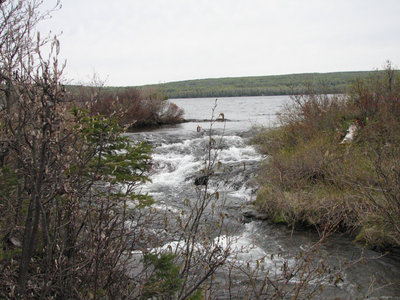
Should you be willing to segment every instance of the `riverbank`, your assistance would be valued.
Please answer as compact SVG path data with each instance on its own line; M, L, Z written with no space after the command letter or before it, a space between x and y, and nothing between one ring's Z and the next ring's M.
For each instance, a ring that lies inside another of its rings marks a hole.
M266 130L260 130L254 140L260 151L268 156L258 177L260 187L257 197L256 204L259 210L267 214L274 223L297 224L316 227L321 230L335 226L342 231L350 233L357 242L372 248L384 250L400 246L400 206L399 202L400 188L400 87L398 77L390 67L383 73L378 73L367 79L356 81L347 94L340 96L313 94L301 95L292 97L292 103L284 109L280 117L280 126Z
M143 89L139 90L134 88L118 89L112 89L100 86L70 86L67 90L67 95L69 102L73 102L79 107L81 107L89 111L91 115L102 115L114 119L124 130L132 131L154 129L164 125L172 125L184 122L183 115L184 111L175 104L168 101L164 94L154 89Z
M254 178L264 157L249 144L254 133L253 124L264 124L266 128L276 124L276 114L290 97L264 97L224 98L218 99L214 116L222 113L230 122L217 122L213 124L213 136L219 146L217 156L220 166L209 180L208 192L218 191L220 207L225 227L223 241L231 241L230 248L234 253L227 264L218 271L213 282L222 283L218 287L214 286L213 298L227 298L229 294L225 284L235 287L231 292L239 298L256 298L248 286L249 279L242 270L250 271L252 275L255 269L246 269L247 267L256 268L258 262L264 270L260 274L269 274L269 279L282 286L275 276L282 279L282 265L285 261L291 270L301 262L295 259L320 240L320 235L314 230L297 226L293 229L284 224L277 225L266 219L267 215L252 211L251 206L257 195L257 182ZM188 122L171 126L164 126L156 130L133 133L128 134L132 140L145 141L154 146L152 169L150 176L151 181L137 187L141 192L153 196L154 202L152 216L165 215L170 222L168 230L164 230L164 222L147 228L154 233L153 245L157 240L161 243L155 246L165 249L178 241L179 237L175 235L176 216L187 210L187 199L192 201L196 199L199 186L195 185L196 176L202 168L209 139L210 122L204 121L215 105L215 98L201 98L199 99L175 99L169 100L185 110L185 118ZM321 282L314 276L310 287L325 287L321 298L364 298L369 294L370 280L373 275L380 279L373 287L388 286L373 293L373 297L399 295L398 283L400 264L392 255L380 257L380 253L365 249L353 243L347 234L332 234L321 245L313 262L329 262L330 266L338 271L344 264L352 266L343 270L340 283L336 286L325 281ZM201 226L208 226L212 214L210 205L206 210L206 224ZM265 278L261 276L260 281L250 281L257 284L257 293L262 287L262 283ZM295 282L300 282L299 277L289 272L285 273ZM239 259L236 263L239 269L229 269L234 259ZM361 257L369 263L351 264ZM230 271L234 279L229 283L225 281ZM211 233L213 240L216 233L214 229ZM199 126L205 130L198 131ZM218 143L222 136L222 144Z

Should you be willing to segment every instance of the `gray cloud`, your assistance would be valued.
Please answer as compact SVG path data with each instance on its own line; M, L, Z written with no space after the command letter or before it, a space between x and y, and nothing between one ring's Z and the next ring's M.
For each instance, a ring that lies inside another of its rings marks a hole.
M245 1L225 0L119 0L113 1L95 0L68 0L63 2L63 8L53 14L53 18L42 24L41 31L64 32L60 37L63 57L68 59L67 76L80 80L88 79L94 70L103 78L107 77L109 85L136 85L198 78L263 75L310 72L324 72L352 70L369 70L381 66L386 59L391 59L395 64L400 62L400 20L398 16L400 1L392 0L371 1L367 0L249 0Z

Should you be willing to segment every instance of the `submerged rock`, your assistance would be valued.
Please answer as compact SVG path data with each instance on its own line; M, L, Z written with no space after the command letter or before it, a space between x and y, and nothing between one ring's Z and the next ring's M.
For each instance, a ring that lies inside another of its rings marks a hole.
M250 222L252 220L267 220L269 216L268 215L267 213L264 213L257 210L254 206L255 205L246 205L246 206L242 208L242 214L245 219L245 223L246 221Z
M201 176L196 178L194 183L196 186L203 185L207 185L208 183L209 176Z

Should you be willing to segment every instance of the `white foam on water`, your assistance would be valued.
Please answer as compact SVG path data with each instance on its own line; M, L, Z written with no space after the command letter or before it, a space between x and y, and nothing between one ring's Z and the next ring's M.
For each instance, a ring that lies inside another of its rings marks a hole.
M223 236L219 237L214 240L215 244L219 246L223 249L229 248L231 254L227 260L238 262L242 264L253 263L257 260L262 258L267 255L264 250L256 245L255 245L253 240L248 237L242 235L240 236Z
M245 146L243 147L230 147L227 149L222 150L218 155L218 159L223 163L237 162L256 161L262 160L262 156L251 146Z
M196 161L196 158L192 155L178 155L174 153L171 153L167 155L163 155L161 159L155 155L153 160L160 162L157 168L157 173L149 177L152 181L151 185L156 186L171 186L178 185L184 182L186 178L194 173L200 168L202 164L200 161Z
M267 253L264 249L257 245L256 240L260 238L254 234L257 227L257 222L251 222L246 224L245 225L245 229L240 236L236 237L231 246L232 250L232 254L230 258L231 262L244 266L253 270L257 268L264 268L264 270L269 270L276 274L280 274L282 265L287 262L289 266L293 264L293 259L286 259L276 253Z
M161 203L156 203L151 206L154 209L161 211L166 211L171 212L176 214L180 214L181 212L182 211L171 206Z
M197 138L176 142L169 144L164 143L157 147L152 155L153 161L154 173L149 177L152 181L141 186L144 192L147 192L157 200L161 201L152 206L155 210L171 212L175 214L180 212L179 210L163 203L167 199L163 199L166 195L163 191L168 187L168 194L171 188L179 190L184 185L188 184L186 180L196 175L203 166L204 160L210 140L210 136L202 136ZM250 223L245 225L244 231L239 235L231 236L224 235L214 239L205 244L200 241L193 246L198 255L203 255L209 251L216 248L221 248L221 255L225 254L225 250L229 250L230 255L227 260L236 264L256 268L260 264L256 261L262 261L265 265L272 269L277 269L284 259L276 257L274 258L256 243L256 236L254 233L254 224ZM253 162L260 161L263 157L251 146L246 144L244 139L238 136L224 136L221 141L219 136L214 136L216 148L221 143L222 149L216 151L217 155L217 160L223 163L230 163ZM155 253L164 252L181 253L185 252L186 244L182 241L175 240L167 242L159 247L148 250ZM238 191L227 190L230 196L248 200L251 196L251 189L247 189L244 183ZM236 181L244 181L242 174L237 178L230 178ZM218 187L209 186L209 192L212 193Z
M262 258L266 256L267 254L262 248L256 245L255 238L253 232L255 228L254 221L249 223L245 224L245 230L238 236L231 238L231 243L232 254L240 261L244 263L249 263Z
M223 136L222 139L223 143L233 147L241 147L245 146L245 142L243 138L236 135L232 135L228 136Z
M169 242L158 248L153 249L153 251L157 253L159 252L163 252L180 253L184 252L187 246L185 242L183 241L171 241L173 242ZM201 244L197 243L195 245L194 243L194 248L195 252L200 253L201 253L204 248L203 248Z
M195 150L199 150L203 149L206 150L206 145L207 145L209 141L209 137L207 136L202 136L202 137L184 140L182 141L168 144L164 143L162 145L157 148L157 150L160 155L164 155L166 153L191 153Z
M252 232L255 224L249 223L245 225L246 229L240 236L230 236L224 235L217 237L207 245L203 245L200 241L194 244L194 250L196 254L202 255L211 249L220 248L221 256L227 249L230 254L227 259L228 261L237 265L253 269L257 268L261 266L274 272L278 273L285 260L282 257L272 256L256 244ZM184 241L170 241L159 247L151 249L151 252L156 253L164 253L166 252L179 254L186 252L186 245Z
M149 177L153 182L145 184L154 188L161 188L165 186L173 187L181 184L189 177L196 173L201 168L203 163L202 158L196 155L199 147L207 141L207 137L199 137L201 138L190 139L170 144L163 144L156 149L152 156L155 173Z
M245 187L247 186L243 185L239 190L235 191L231 191L229 192L229 196L241 199L245 199L249 200L250 199L252 195L251 196L252 192L251 189Z

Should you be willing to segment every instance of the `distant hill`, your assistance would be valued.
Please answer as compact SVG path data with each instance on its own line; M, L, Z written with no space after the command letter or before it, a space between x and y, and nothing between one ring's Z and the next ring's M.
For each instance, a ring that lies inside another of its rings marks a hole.
M186 98L211 97L251 96L272 95L284 95L296 93L306 90L307 86L310 84L324 92L331 93L341 93L345 92L349 85L358 78L364 78L373 73L379 71L361 71L357 72L312 73L283 75L265 76L241 77L190 80L153 85L135 87L141 89L153 88L163 93L169 98Z

